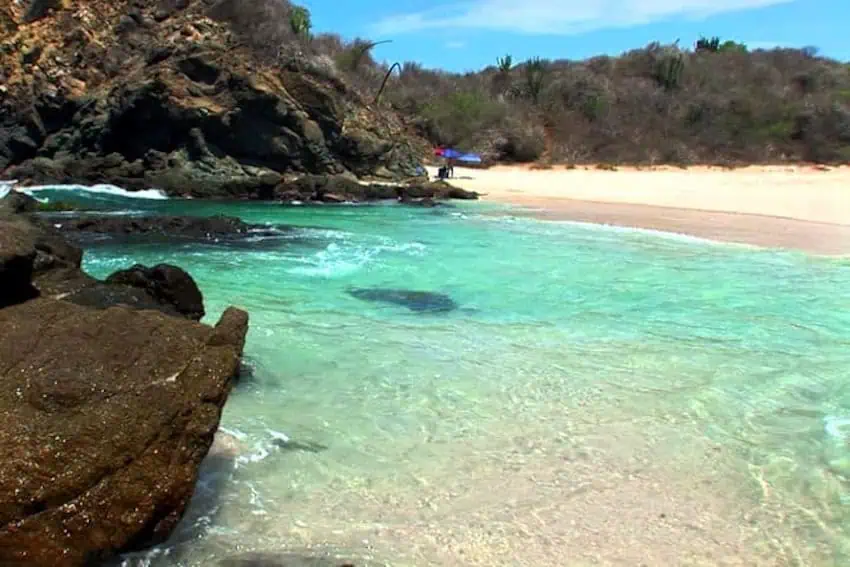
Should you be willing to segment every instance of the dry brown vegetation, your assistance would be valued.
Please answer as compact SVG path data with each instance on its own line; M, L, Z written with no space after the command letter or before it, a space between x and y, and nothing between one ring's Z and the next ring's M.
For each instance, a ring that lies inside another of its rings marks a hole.
M712 39L703 39L691 49L657 43L613 57L602 56L583 61L528 61L514 65L509 56L477 73L461 74L425 69L413 62L402 62L389 78L378 103L399 112L429 141L481 152L492 160L579 163L681 164L704 163L723 164L804 161L831 163L850 161L850 65L818 56L815 49L783 49L749 51L744 45ZM373 104L390 65L373 60L367 39L346 40L327 34L299 39L300 55L334 76L343 79ZM277 42L263 38L263 45L287 43L283 32ZM261 4L284 5L286 0L262 0Z
M427 69L414 62L381 63L372 56L373 43L366 39L345 40L334 34L311 35L309 12L285 0L202 0L212 18L229 24L241 41L280 67L301 69L320 75L366 104L400 114L410 129L433 144L451 145L483 153L488 160L580 164L725 164L800 162L838 163L850 161L850 65L818 56L814 49L748 50L745 45L704 38L692 48L655 43L614 57L602 56L582 61L545 61L536 59L515 64L508 55L480 72L463 74ZM159 0L164 4L186 0Z

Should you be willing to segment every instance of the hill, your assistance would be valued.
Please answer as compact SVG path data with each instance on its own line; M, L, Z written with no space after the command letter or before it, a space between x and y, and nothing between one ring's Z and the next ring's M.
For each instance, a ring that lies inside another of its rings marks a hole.
M783 49L749 51L745 45L703 38L692 50L657 43L613 57L602 56L583 61L544 61L537 59L513 66L510 56L500 59L499 64L476 73L461 75L424 69L413 63L402 64L398 75L386 88L385 100L416 123L421 134L436 144L457 145L483 152L493 160L520 161L545 160L564 163L707 164L779 163L804 161L830 163L850 161L850 65L818 56L813 49Z
M583 164L666 164L841 163L850 161L850 65L818 56L814 49L750 50L742 44L706 37L691 48L656 43L614 57L602 56L580 61L534 59L517 64L507 55L480 72L462 74L426 69L414 62L377 62L370 53L376 43L362 38L345 40L334 34L311 34L310 12L285 0L32 0L27 9L14 3L0 13L0 27L7 37L0 44L0 173L38 181L114 181L130 188L155 185L180 194L202 185L209 194L261 194L286 173L353 174L363 177L401 178L414 175L432 145L450 145L482 153L489 161Z
M287 173L342 174L393 179L417 175L418 159L426 150L422 140L408 131L395 114L372 107L312 54L303 52L292 7L286 1L218 0L33 0L8 4L0 12L0 131L0 175L32 182L111 182L131 189L154 186L179 194L190 193L202 196L254 196L278 184ZM277 45L257 41L277 37Z

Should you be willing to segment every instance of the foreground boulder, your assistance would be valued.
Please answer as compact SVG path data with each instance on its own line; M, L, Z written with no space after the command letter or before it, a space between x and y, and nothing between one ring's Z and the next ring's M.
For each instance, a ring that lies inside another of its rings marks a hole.
M0 351L4 366L0 379L0 451L4 456L0 474L0 565L63 566L88 565L113 554L164 540L180 519L194 489L199 467L211 444L238 365L247 328L247 314L231 307L214 328L154 312L119 308L97 311L62 301L36 299L0 310L0 327L5 331Z
M248 314L232 307L226 310L214 328L193 321L204 314L199 290L187 273L172 266L136 267L114 275L112 282L100 282L80 270L81 252L47 227L28 217L15 197L13 202L0 203L0 424L0 566L71 567L92 565L115 554L136 549L164 540L178 523L193 492L200 464L212 444L224 403L238 373L248 325Z

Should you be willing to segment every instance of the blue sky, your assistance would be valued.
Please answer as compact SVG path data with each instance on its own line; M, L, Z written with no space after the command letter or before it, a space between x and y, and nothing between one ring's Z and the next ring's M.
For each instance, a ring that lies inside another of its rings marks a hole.
M653 41L670 42L680 38L683 45L690 45L702 34L741 41L753 47L792 46L817 46L823 55L850 61L850 0L452 0L295 0L311 9L315 32L332 31L349 38L392 39L392 43L376 47L375 58L391 61L418 61L427 66L459 71L472 70L495 63L497 57L510 53L517 62L532 57L579 59L598 54L617 54Z

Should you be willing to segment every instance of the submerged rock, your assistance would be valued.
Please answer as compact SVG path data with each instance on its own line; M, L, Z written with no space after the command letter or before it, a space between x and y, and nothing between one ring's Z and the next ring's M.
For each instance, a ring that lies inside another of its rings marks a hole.
M235 217L229 217L220 215L208 217L188 216L100 216L87 215L79 217L58 217L54 219L54 225L59 231L72 233L77 232L116 235L156 234L171 237L187 237L197 239L206 239L225 236L244 236L255 227Z
M403 306L417 313L430 312L447 312L457 309L459 305L447 295L433 292L399 289L376 288L357 288L347 291L350 295L360 300L387 303Z
M261 553L251 553L223 559L217 563L218 567L356 567L354 562L326 556L314 556L303 554L289 553L283 554Z

